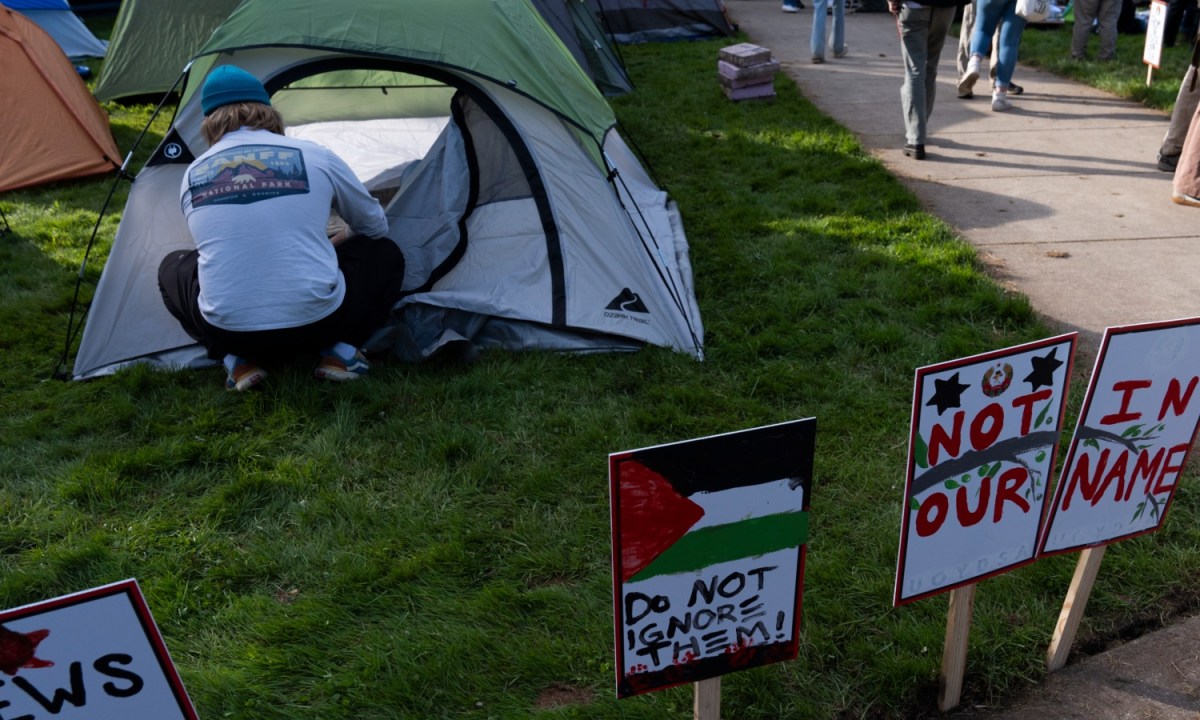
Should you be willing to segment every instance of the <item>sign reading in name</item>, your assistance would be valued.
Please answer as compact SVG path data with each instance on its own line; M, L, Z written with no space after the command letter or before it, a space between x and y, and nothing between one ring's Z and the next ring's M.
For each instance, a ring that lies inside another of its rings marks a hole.
M609 455L613 537L616 676L618 697L626 697L796 657L798 650L801 597L815 436L814 418Z
M135 581L129 580L0 613L0 717L10 720L127 720L137 718L196 720L196 715Z
M893 604L898 605L975 582L1033 560L1049 478L1053 470L1076 341L1074 333L1025 345L918 369L916 375L904 508Z
M1103 544L1158 529L1164 520L1200 420L1200 317L1184 320L1107 329L1056 492L1038 553L1053 554Z

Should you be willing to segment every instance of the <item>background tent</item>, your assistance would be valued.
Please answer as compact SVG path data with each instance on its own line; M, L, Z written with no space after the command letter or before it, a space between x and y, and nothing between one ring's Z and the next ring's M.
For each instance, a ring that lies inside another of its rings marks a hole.
M633 43L729 36L735 32L725 13L723 0L589 0L603 27L615 42L626 44Z
M108 43L97 38L75 14L66 0L6 0L4 4L11 9L16 10L35 22L54 39L68 58L105 57Z
M100 100L158 99L173 87L182 69L218 26L229 16L240 0L125 0L116 19L109 46L109 51L94 92ZM633 88L620 60L586 0L535 0L533 4L605 95L619 95Z
M156 101L171 90L189 60L238 4L239 0L124 0L117 15L111 35L106 59L94 90L95 96L103 101L139 98Z
M198 89L211 68L233 62L262 79L292 134L320 141L342 155L386 206L390 232L406 256L405 296L397 307L398 323L377 337L373 349L389 348L404 359L419 360L449 347L466 353L480 347L582 351L629 350L655 343L702 357L703 333L695 300L686 240L675 204L655 186L613 128L616 119L603 96L528 0L244 0L201 49L191 68L172 127L135 181L92 303L73 370L76 379L101 375L135 361L178 367L208 364L207 358L165 310L155 281L158 261L169 251L194 247L178 203L179 187L189 161L204 150Z
M0 97L5 99L3 128L4 140L0 145L0 192L43 183L107 172L120 167L119 153L111 134L107 116L92 97L71 63L51 37L26 17L0 4Z
M624 65L600 24L596 15L586 0L533 0L535 6L584 70L590 75L597 86L606 95L613 96L632 91L632 84L626 72Z

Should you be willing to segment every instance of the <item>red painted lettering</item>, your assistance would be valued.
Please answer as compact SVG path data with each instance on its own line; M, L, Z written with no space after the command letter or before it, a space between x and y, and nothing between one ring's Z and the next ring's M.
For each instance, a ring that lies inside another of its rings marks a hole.
M1145 494L1149 494L1166 449L1159 446L1152 457L1147 450L1140 451L1134 465L1132 476L1127 484L1124 499L1129 500L1139 478L1145 478Z
M1024 513L1028 513L1031 505L1018 492L1028 478L1028 471L1023 467L1013 467L1001 474L999 480L994 511L993 522L997 524L1001 522L1006 502L1010 502L1018 506Z
M1127 470L1129 451L1124 449L1119 455L1095 490L1090 499L1091 506L1096 506L1114 480L1118 481L1114 499L1120 500L1124 492L1124 486Z
M1173 378L1170 382L1162 403L1157 419L1162 422L1168 411L1169 406L1176 416L1182 415L1189 403L1200 377L1192 377L1185 392L1181 390L1181 384L1178 378Z
M1068 510L1077 489L1081 489L1081 496L1089 502L1107 465L1110 449L1104 449L1100 454L1095 475L1091 477L1090 468L1090 455L1084 452L1079 455L1078 460L1069 480L1067 490L1063 498L1062 511Z
M990 493L991 477L984 477L979 486L979 498L977 506L973 511L969 509L967 504L970 490L967 486L959 486L956 495L956 509L959 522L962 527L970 527L979 523L986 514Z
M1104 416L1100 420L1100 425L1110 425L1139 419L1143 415L1139 412L1130 412L1129 407L1134 392L1140 389L1149 388L1153 382L1149 380L1128 380L1115 383L1112 387L1114 391L1122 393L1121 405L1118 412Z
M1171 447L1167 452L1167 457L1161 473L1155 483L1154 490L1155 494L1165 493L1170 491L1174 488L1178 474L1182 470L1188 453L1189 445L1185 443ZM1165 481L1169 473L1171 480L1169 484ZM1178 460L1174 459L1178 456Z
M1045 388L1031 394L1020 396L1012 400L1012 406L1021 410L1020 436L1025 436L1030 432L1033 417L1034 403L1040 402L1051 398L1053 393L1051 388Z
M917 513L916 526L917 533L921 537L927 537L936 533L944 522L948 514L949 502L946 496L941 493L933 493L921 505Z
M999 403L992 403L987 406L977 415L972 420L970 431L971 446L977 451L984 450L993 444L1003 429L1004 421L1004 412Z
M935 424L931 430L929 445L929 455L928 462L931 467L936 465L939 459L940 449L944 447L951 458L958 456L961 446L961 435L962 427L966 412L960 411L954 414L952 431L949 436L940 424Z

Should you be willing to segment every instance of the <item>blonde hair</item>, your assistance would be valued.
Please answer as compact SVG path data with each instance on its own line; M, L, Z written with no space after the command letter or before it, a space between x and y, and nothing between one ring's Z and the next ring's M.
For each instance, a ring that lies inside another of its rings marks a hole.
M284 123L281 114L271 106L257 102L236 102L216 108L204 118L201 128L203 135L211 147L225 135L242 127L266 130L280 135L284 135Z

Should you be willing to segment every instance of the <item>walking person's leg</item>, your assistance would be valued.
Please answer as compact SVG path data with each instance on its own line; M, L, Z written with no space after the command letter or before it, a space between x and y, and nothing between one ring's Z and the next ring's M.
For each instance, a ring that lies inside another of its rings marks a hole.
M932 9L928 7L916 8L902 7L897 17L905 75L901 91L901 100L905 123L905 154L923 160L925 155L927 103L925 95L927 84L924 76L928 65L927 58L929 29Z
M832 42L831 47L835 58L840 58L846 56L848 49L846 43L845 28L846 0L832 0L832 6L833 10L832 19Z
M1097 17L1099 24L1099 47L1096 60L1103 61L1115 60L1116 54L1118 27L1118 21L1121 9L1122 0L1100 0L1097 13Z
M815 65L823 62L825 58L826 38L826 15L830 0L813 0L813 18L810 37L811 60Z
M1096 16L1100 0L1074 0L1074 25L1071 44L1070 55L1072 59L1081 60L1085 59L1087 47Z
M972 88L974 80L969 83L965 82L970 54L970 44L975 22L977 0L974 0L963 7L963 17L960 26L959 41L956 54L956 65L959 81L957 90L959 98L967 99L973 97L973 92Z
M1200 102L1200 83L1197 83L1197 67L1190 64L1181 83L1170 119L1169 126L1159 150L1157 160L1157 168L1166 172L1174 172L1188 132L1189 126Z

